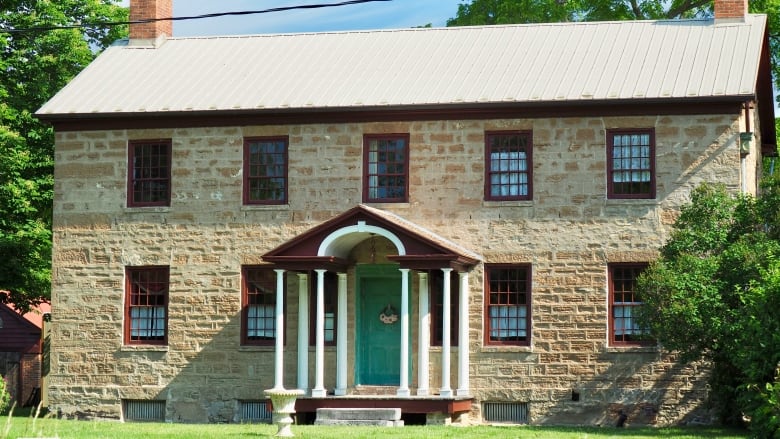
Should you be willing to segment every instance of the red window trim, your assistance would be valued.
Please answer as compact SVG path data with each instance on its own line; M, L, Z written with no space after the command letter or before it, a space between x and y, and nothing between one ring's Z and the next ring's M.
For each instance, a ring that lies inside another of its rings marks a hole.
M276 308L276 273L273 268L262 265L244 265L241 269L241 346L275 346L275 338L278 333L278 328L274 329L274 339L268 340L249 340L247 335L248 329L248 302L247 287L248 271L253 270L269 271L272 275L273 283L274 311ZM286 273L285 273L283 297L283 329L286 329L287 316L286 315L287 294ZM287 331L283 331L283 344L286 345Z
M338 273L327 271L329 272L325 272L324 297L326 308L331 298L330 302L334 316L333 341L324 340L324 346L336 346L338 337ZM310 282L309 303L309 346L316 346L316 317L317 305L316 301L317 293L317 287L316 276L311 276L315 282Z
M441 307L443 306L443 276L444 272L440 270L429 270L429 291L430 325L430 346L438 347L442 346L443 340L443 332L442 324L443 316ZM450 274L451 313L450 318L450 346L457 346L459 342L459 333L458 329L459 321L459 285L457 272L453 270ZM438 279L434 281L435 273L438 273ZM441 298L442 302L433 299L436 298Z
M532 323L532 286L533 274L532 265L528 263L521 263L517 264L485 264L484 277L484 303L483 307L484 317L484 325L483 344L493 346L530 346L533 326ZM526 311L526 340L522 341L492 341L490 338L491 327L490 322L490 297L491 293L490 284L490 271L494 269L523 269L527 270L526 277L526 296L525 300L527 308Z
M244 139L243 146L243 205L280 205L288 203L289 177L289 136L270 136L266 137L249 137ZM252 142L261 142L266 141L271 142L280 141L284 142L285 147L284 152L284 192L282 200L254 200L250 199L250 186L249 182L250 176L249 168L250 162L250 151L249 147Z
M410 153L411 149L410 144L410 135L407 133L397 133L395 134L364 134L363 141L363 190L362 201L368 203L401 203L408 202L409 198L409 181L410 177L409 173ZM369 143L373 140L403 140L405 145L404 170L404 193L403 197L391 198L373 198L369 197L369 181L370 177L369 170Z
M169 266L135 266L131 267L125 267L125 294L124 317L125 321L124 328L124 341L125 345L167 345L169 332L169 308L170 286L170 270ZM131 314L132 303L133 285L132 274L140 272L152 272L160 271L159 275L166 279L164 298L164 302L163 306L165 310L164 325L164 334L162 340L131 340L132 323Z
M172 139L145 139L143 140L129 140L128 145L127 189L127 207L165 207L170 206L171 199L172 173ZM134 192L134 185L135 179L132 173L135 169L134 165L135 147L143 145L163 145L167 146L167 192L165 200L153 202L140 202L135 201Z
M520 201L533 199L533 135L531 130L513 130L511 131L489 131L485 132L485 154L484 177L484 199L487 201ZM493 196L491 193L492 186L491 181L491 171L490 167L491 159L491 139L495 137L506 136L510 135L527 136L526 155L527 168L526 172L527 176L527 185L528 189L526 195L510 196Z
M607 195L608 199L656 199L656 183L657 179L656 172L656 145L654 128L636 129L610 129L606 130L607 165L606 169L607 187ZM613 147L614 135L624 135L627 134L649 134L650 138L650 178L651 180L649 193L629 194L616 194L614 191L614 182L612 177L613 171L613 159L614 149Z
M614 277L615 279L614 271L616 268L627 269L636 269L643 270L647 268L649 264L642 262L630 262L628 263L609 263L608 266L608 324L608 333L610 346L620 346L624 347L639 346L651 346L655 344L654 340L649 338L645 340L631 341L616 340L615 335L614 315L613 308L615 303L614 298Z

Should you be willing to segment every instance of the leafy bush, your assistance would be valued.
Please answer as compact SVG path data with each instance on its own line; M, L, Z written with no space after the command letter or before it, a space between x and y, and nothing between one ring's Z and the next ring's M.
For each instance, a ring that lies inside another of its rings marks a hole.
M4 413L8 407L10 402L10 394L6 390L6 384L4 378L0 377L0 413Z

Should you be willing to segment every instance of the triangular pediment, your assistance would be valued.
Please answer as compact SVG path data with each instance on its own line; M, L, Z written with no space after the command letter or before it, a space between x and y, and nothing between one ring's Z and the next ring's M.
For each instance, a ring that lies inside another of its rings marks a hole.
M364 240L378 234L389 238L399 249L399 254L388 258L399 263L402 267L414 269L451 268L461 271L467 271L482 260L481 256L427 229L390 212L361 204L301 234L262 256L264 260L289 269L305 269L321 268L339 271L345 270L347 265L346 256L351 249Z

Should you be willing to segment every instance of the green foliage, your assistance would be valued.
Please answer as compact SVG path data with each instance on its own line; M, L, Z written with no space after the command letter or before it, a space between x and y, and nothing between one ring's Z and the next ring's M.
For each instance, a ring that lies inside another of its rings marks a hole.
M8 407L10 402L10 396L6 389L6 384L4 378L0 375L0 413L4 413Z
M661 256L639 278L638 289L645 304L638 317L666 349L679 351L683 362L704 357L713 365L711 380L713 406L719 411L723 421L735 424L742 422L742 414L747 415L752 432L758 437L772 437L780 432L780 412L777 370L780 363L780 178L766 178L762 184L762 198L731 194L723 185L704 184L693 191L690 204L683 207L669 240L661 250Z
M0 32L0 125L0 213L0 255L0 290L7 290L11 294L0 296L0 300L11 301L22 309L48 299L50 294L52 205L53 191L54 135L52 129L38 121L32 114L93 59L95 52L126 34L126 27L96 26L78 29L34 30L34 28L127 20L127 10L117 5L118 0L60 0L56 1L0 0L0 29L12 29L18 32Z

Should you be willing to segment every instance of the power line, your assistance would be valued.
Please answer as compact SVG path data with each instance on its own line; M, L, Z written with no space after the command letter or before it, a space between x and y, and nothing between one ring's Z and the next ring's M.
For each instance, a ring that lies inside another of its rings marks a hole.
M82 23L70 25L50 26L39 26L28 28L10 28L0 27L0 32L14 33L37 32L42 32L56 30L86 28L107 27L123 25L142 24L164 21L179 21L212 18L226 16L236 16L260 14L293 10L301 10L343 6L383 1L393 1L391 0L349 0L336 3L313 4L279 7L261 10L242 11L224 12L190 16L172 17L164 17L144 19L130 21L112 22L104 22Z

